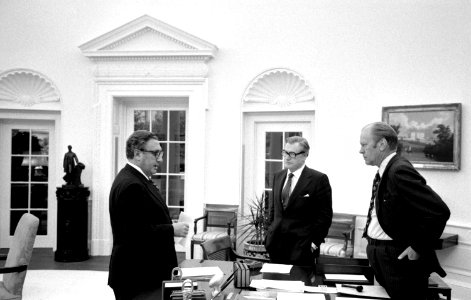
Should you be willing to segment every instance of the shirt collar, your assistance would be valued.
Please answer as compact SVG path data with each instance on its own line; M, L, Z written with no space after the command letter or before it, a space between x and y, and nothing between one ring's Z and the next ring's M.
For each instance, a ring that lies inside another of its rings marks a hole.
M305 164L303 164L302 167L301 167L295 171L294 172L290 172L289 168L288 171L287 175L290 175L288 174L293 173L293 176L297 178L299 178L302 172L305 167Z
M140 167L134 164L129 161L127 163L132 167L134 168L143 175L146 179L147 180L151 179L146 175L145 174Z
M389 155L382 161L378 170L380 177L382 177L386 167L391 159L396 155L396 152L394 152Z

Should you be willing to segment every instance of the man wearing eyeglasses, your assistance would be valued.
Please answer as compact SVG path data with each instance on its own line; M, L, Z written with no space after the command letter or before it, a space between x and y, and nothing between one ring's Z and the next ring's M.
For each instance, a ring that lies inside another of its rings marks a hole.
M285 169L274 175L272 189L269 199L270 225L266 238L265 245L270 257L271 262L275 263L290 264L302 266L314 266L316 258L319 254L319 248L327 234L332 221L332 204L331 187L327 175L306 166L305 162L310 149L307 139L297 136L289 137L282 153Z
M110 218L113 236L113 247L110 262L108 283L113 290L117 300L140 299L161 299L161 281L170 279L172 269L177 266L177 259L174 244L174 237L185 237L188 233L189 225L184 223L172 223L168 208L158 189L154 185L151 180L151 176L156 173L159 165L162 161L163 152L156 135L148 131L140 130L131 134L126 143L126 154L128 161L127 165L117 174L111 189L109 201Z

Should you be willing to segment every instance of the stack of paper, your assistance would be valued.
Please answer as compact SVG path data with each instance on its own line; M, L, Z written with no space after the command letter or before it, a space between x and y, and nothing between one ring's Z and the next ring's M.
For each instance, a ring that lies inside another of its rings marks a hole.
M336 287L339 294L353 295L358 297L365 297L377 299L388 299L390 298L386 291L382 286L378 285L363 285L363 288L361 292L358 291L354 288L349 287L345 287L340 284L336 284Z
M250 287L256 288L258 290L272 290L281 291L296 292L300 292L300 293L304 292L304 286L305 288L304 282L300 281L275 280L260 279L260 280L255 279L250 282Z
M325 295L321 294L298 293L292 293L278 292L276 300L294 300L292 299L301 300L326 300Z
M216 266L217 267L205 267L185 268L181 268L182 273L182 277L183 279L188 278L190 278L194 280L207 280L211 279L214 275L223 273L221 269L220 268Z
M278 264L268 263L264 263L260 272L265 273L274 273L289 274L293 266L293 265Z

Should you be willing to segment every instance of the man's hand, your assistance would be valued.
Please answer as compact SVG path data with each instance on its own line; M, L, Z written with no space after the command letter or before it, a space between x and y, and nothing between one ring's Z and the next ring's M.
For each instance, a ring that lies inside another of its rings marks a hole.
M174 223L172 224L174 229L174 235L177 237L186 237L188 233L189 229L189 225L186 223L180 222L178 223Z
M411 260L417 260L420 258L420 254L418 253L409 246L409 247L404 250L399 256L398 259L400 260L404 258L406 256L408 256L408 259Z

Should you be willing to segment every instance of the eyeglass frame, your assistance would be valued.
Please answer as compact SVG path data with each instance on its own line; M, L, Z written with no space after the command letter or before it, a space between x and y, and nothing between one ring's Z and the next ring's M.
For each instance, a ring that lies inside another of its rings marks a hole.
M284 156L289 156L291 158L296 158L298 155L306 153L305 151L302 151L298 153L292 152L287 152L287 151L283 149L281 152L281 155Z
M159 158L163 157L164 151L162 150L151 151L143 149L138 149L142 152L144 152L151 153L155 158Z

